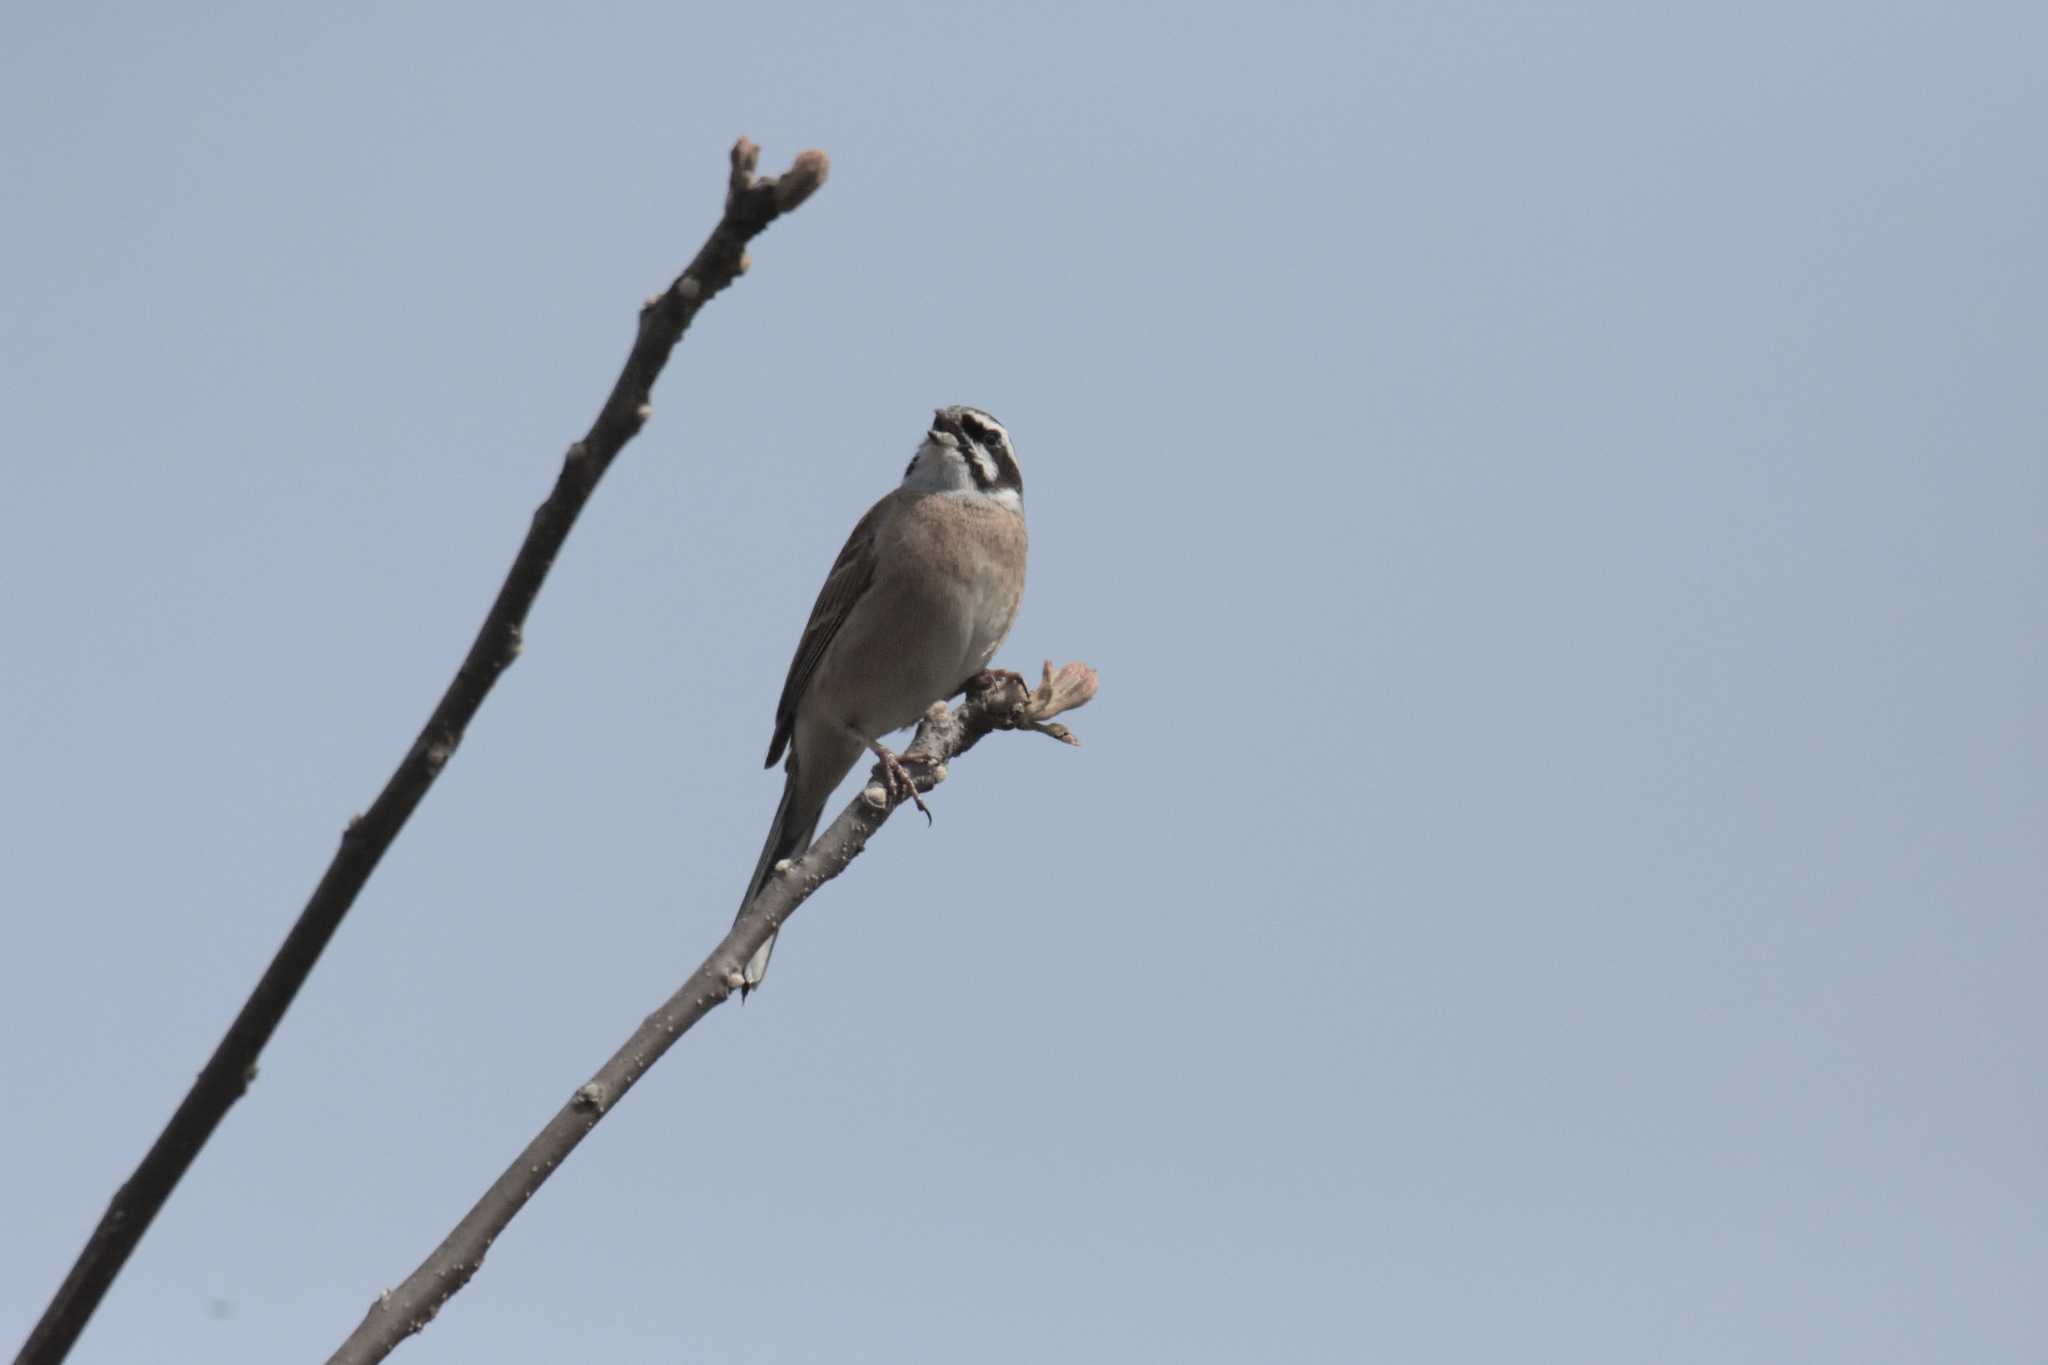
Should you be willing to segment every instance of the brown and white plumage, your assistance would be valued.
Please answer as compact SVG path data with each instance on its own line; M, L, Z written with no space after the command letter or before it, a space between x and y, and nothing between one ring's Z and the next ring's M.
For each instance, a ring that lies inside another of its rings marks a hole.
M991 660L1014 619L1023 588L1027 549L1020 471L1007 432L989 414L967 407L939 408L900 485L862 516L828 574L794 654L777 709L767 767L787 753L783 794L740 908L742 914L779 863L808 849L826 802L865 750L886 756L880 737L915 722L931 703L956 693ZM742 993L759 986L774 945L772 937L746 966Z

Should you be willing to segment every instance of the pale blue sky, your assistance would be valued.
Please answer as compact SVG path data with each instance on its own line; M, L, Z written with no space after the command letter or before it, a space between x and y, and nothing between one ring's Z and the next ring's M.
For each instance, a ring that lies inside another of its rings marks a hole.
M2048 1356L2048 1098L2044 1093L2048 790L2048 179L2048 11L2026 4L1210 6L59 6L19 10L0 49L7 497L0 499L0 899L0 1087L11 1100L0 1210L0 1340L17 1342L286 930L350 814L369 801L446 681L560 459L609 386L642 298L669 281L711 224L732 138L833 154L828 189L755 245L755 271L703 315L557 566L516 665L353 913L235 1109L83 1337L78 1362L319 1360L724 930L778 791L759 765L787 657L830 557L942 402L988 407L1016 434L1034 532L1031 586L1005 661L1086 658L1105 678L1078 750L1000 736L803 913L756 1002L716 1013L585 1143L407 1361L2038 1362Z

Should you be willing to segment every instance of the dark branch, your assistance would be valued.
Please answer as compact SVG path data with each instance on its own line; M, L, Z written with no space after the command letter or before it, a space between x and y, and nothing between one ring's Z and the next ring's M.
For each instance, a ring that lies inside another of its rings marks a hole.
M823 183L829 165L823 152L806 150L780 178L756 178L759 148L743 138L733 148L724 214L685 272L641 309L638 333L616 383L588 433L569 449L553 491L539 509L483 625L439 704L369 810L350 822L331 863L276 955L165 1129L114 1199L17 1358L17 1365L53 1365L64 1358L143 1233L225 1114L254 1078L258 1056L354 900L455 749L497 678L519 653L523 623L560 548L605 470L648 419L650 391L672 350L701 307L747 269L746 245L776 219L802 202Z
M901 801L910 799L884 780L878 764L869 783L803 856L779 867L733 928L677 991L659 1007L533 1138L436 1249L400 1286L379 1296L358 1328L331 1358L328 1365L365 1365L382 1360L405 1338L423 1329L445 1303L474 1276L491 1244L560 1164L678 1038L739 988L744 963L818 888L844 870ZM1051 718L1093 698L1097 676L1082 664L1069 664L1055 675L1048 663L1042 687L1030 693L1016 674L985 675L960 706L933 705L901 759L926 792L946 778L945 764L995 729L1034 729L1071 743L1078 742Z

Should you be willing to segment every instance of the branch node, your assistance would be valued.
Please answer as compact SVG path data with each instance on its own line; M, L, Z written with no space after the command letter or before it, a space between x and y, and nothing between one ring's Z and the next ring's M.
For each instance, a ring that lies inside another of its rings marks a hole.
M730 154L731 170L729 180L729 193L736 195L749 187L758 164L760 148L743 135L735 143Z
M798 154L789 170L776 180L775 187L776 206L779 212L788 212L801 204L823 184L829 173L829 158L822 150L809 149Z

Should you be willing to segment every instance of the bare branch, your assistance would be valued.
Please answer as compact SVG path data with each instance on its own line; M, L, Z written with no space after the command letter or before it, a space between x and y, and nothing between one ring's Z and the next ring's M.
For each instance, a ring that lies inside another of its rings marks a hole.
M586 435L569 449L553 492L540 507L479 633L438 705L370 809L348 823L336 855L268 968L163 1132L119 1191L17 1358L17 1365L53 1365L64 1358L139 1239L232 1104L255 1076L258 1056L364 884L458 745L493 684L519 653L523 623L566 537L602 475L650 416L649 391L697 311L747 269L746 245L779 216L800 204L822 184L829 166L824 152L804 151L781 178L757 178L758 148L744 138L732 148L724 214L684 273L641 309L638 333L610 395Z
M843 871L906 796L885 780L878 763L869 782L802 857L779 866L729 933L675 993L655 1011L534 1137L430 1256L398 1287L379 1296L358 1328L330 1359L329 1365L365 1365L382 1360L406 1337L421 1330L477 1272L490 1245L561 1163L678 1038L740 986L744 964L819 887ZM901 757L922 792L946 779L946 764L995 729L1060 730L1047 724L1053 714L1084 704L1095 694L1096 674L1084 665L1070 664L1055 677L1048 663L1044 687L1032 694L1015 673L983 674L959 707L934 704Z

